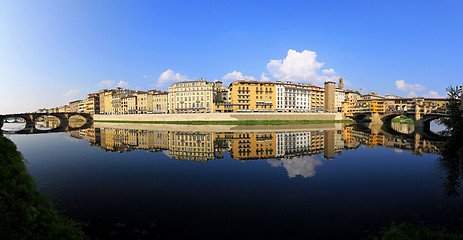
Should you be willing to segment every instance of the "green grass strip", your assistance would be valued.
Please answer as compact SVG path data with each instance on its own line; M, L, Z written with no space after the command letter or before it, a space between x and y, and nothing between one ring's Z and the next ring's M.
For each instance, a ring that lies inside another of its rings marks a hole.
M303 124L313 124L334 123L352 123L352 120L247 120L225 121L135 121L113 120L94 120L94 122L122 123L150 124L169 124L192 125L280 125Z

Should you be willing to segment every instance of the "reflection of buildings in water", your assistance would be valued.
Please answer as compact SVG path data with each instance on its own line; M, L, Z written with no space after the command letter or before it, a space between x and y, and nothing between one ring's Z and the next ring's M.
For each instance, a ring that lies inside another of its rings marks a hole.
M87 129L83 129L72 131L69 132L71 137L77 138L80 139L85 139L89 141L89 145L94 146L100 146L101 144L100 128L89 128Z
M184 160L206 162L206 161L215 159L214 142L213 133L195 132L196 133L186 132L169 132L169 144L170 156L178 160Z
M82 138L88 138L90 142L98 143L104 151L109 151L122 152L131 151L135 149L143 149L153 151L166 150L170 150L169 156L179 160L205 161L217 158L222 158L224 150L230 152L231 156L238 160L246 160L276 158L292 156L302 156L320 153L325 147L323 131L305 132L271 133L228 133L194 132L157 131L125 129L105 128L98 129L98 134L93 134L90 132L74 131L70 134ZM100 138L99 142L96 138Z
M71 132L71 136L88 139L91 145L96 145L107 151L123 152L141 149L152 151L164 151L169 150L169 155L174 159L205 162L209 160L223 157L223 152L229 151L232 158L239 160L268 159L274 158L286 161L290 158L306 156L324 152L324 157L328 159L334 158L337 152L339 156L344 149L355 149L362 145L370 147L382 146L411 151L415 154L420 155L424 153L439 153L440 143L423 139L421 135L415 135L415 139L389 135L385 133L373 134L355 130L351 127L345 127L341 130L331 130L288 132L243 132L237 133L225 132L203 132L140 130L133 129L99 128L91 128ZM286 166L285 162L280 162L280 166ZM316 161L312 160L313 166L317 166ZM296 162L301 160L291 160Z
M331 159L335 157L335 134L335 130L325 130L324 133L324 143L325 147L324 152L324 158Z
M220 144L220 149L229 151L231 155L234 159L241 160L264 159L276 157L275 156L276 139L275 137L276 133L219 133L215 135L216 139L214 140ZM228 145L228 149L224 148ZM222 155L221 151L218 155Z
M428 140L424 139L421 135L416 133L414 138L408 138L404 136L397 136L380 133L378 134L372 134L361 131L355 130L351 127L345 127L342 131L342 138L345 145L345 149L353 149L357 148L362 145L373 148L379 146L398 149L410 151L415 155L421 155L424 153L428 153L439 154L443 143L442 141L438 141Z
M414 130L415 125L414 124L396 123L391 123L391 128L396 131L400 133L406 134L410 134L414 132L415 128Z
M168 131L153 131L143 130L121 129L105 128L107 129L101 129L101 148L105 150L114 151L120 152L131 151L135 149L141 149L153 151L164 150L169 149L169 135Z
M37 127L49 129L53 129L59 126L59 122L60 123L58 119L53 120L49 120L45 119L41 121L37 121L36 124Z
M324 149L324 135L322 131L315 131L311 132L307 131L308 132L295 132L277 133L276 136L277 138L276 157L293 156L309 155L319 153Z
M276 141L277 144L276 149L276 157L283 157L286 155L293 155L306 154L310 152L310 132L300 132L296 133L277 133L276 136L277 140Z
M288 177L292 178L300 175L305 178L314 176L316 172L315 167L323 164L322 161L315 156L299 156L301 157L284 158L277 160L272 158L266 161L273 167L284 167L288 173Z

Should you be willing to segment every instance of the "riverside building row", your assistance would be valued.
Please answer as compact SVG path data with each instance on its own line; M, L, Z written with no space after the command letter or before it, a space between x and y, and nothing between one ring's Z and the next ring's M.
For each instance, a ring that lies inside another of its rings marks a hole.
M233 82L227 87L222 86L222 82L209 82L203 79L192 81L177 82L170 86L168 92L158 90L142 91L136 91L122 88L101 90L97 93L88 94L88 99L73 101L68 105L48 110L44 109L39 111L58 112L83 112L91 114L162 114L169 113L178 114L189 113L262 112L307 112L318 113L322 112L335 113L339 112L348 117L361 112L374 112L383 113L389 111L414 111L416 106L420 105L420 111L444 111L446 99L402 98L390 95L383 97L373 92L363 95L359 91L344 90L344 79L340 77L337 88L335 82L329 81L324 83L324 88L312 85L288 82L280 82L240 80Z

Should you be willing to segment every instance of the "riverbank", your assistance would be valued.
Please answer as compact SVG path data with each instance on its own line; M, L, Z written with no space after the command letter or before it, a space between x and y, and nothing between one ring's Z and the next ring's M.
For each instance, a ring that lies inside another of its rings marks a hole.
M342 119L342 115L339 113L205 113L203 114L137 114L115 115L94 115L93 118L94 122L128 123L162 124L202 125L277 125L300 124L340 123L347 123L352 121Z
M159 131L174 131L197 132L241 132L245 133L254 132L290 132L311 131L334 130L341 130L343 123L327 123L304 125L300 124L282 125L210 125L203 124L199 125L166 124L150 124L128 123L94 122L94 127L99 128L112 129L110 128L138 130Z
M0 211L3 215L0 219L0 239L77 239L88 239L85 235L82 229L82 224L60 213L54 208L50 199L42 195L38 190L34 179L28 172L26 165L26 161L18 150L15 144L9 139L0 134L0 158L3 162L0 166L0 203Z

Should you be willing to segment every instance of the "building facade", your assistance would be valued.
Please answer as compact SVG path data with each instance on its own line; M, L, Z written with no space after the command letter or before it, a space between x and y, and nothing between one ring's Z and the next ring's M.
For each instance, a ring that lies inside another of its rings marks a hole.
M213 82L208 82L203 79L196 81L187 81L175 83L169 87L168 100L168 113L211 113L214 109L213 104L215 87Z
M233 107L233 112L268 112L276 110L276 84L273 82L267 82L243 80L239 80L234 82L230 84L229 88L231 103Z
M277 82L275 87L276 91L276 110L280 112L311 112L311 93L312 86L307 84L296 84L288 82L282 83L284 82Z
M86 99L85 113L94 114L99 114L100 112L100 94L98 93L90 93L92 94L88 94L87 101Z

